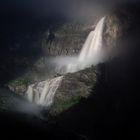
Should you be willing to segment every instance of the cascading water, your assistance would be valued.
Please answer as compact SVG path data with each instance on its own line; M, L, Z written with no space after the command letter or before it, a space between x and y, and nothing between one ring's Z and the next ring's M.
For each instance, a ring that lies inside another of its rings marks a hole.
M60 72L60 68L63 72L63 73L74 72L84 69L91 66L91 65L95 65L103 61L104 60L104 56L103 41L102 36L104 27L104 23L105 17L103 17L98 23L94 31L91 31L78 57L72 57L68 59L67 57L57 58L55 61L59 68L58 72ZM59 77L42 82L41 82L36 85L30 85L26 93L26 96L29 100L41 105L49 107L47 106L50 106L53 102L53 101L56 91L60 85L63 78L63 76L59 76ZM65 60L69 59L68 60L68 61Z
M90 32L89 36L82 49L78 59L79 59L80 62L84 62L86 58L87 60L88 58L88 60L93 58L93 59L95 58L94 55L98 55L96 54L102 50L103 43L102 39L103 41L102 36L104 27L104 23L105 17L103 17L99 22L96 27L95 30L96 31L91 31L91 34Z
M27 91L26 94L27 99L40 105L47 106L47 107L51 105L53 102L54 96L56 91L61 83L61 82L63 78L63 76L59 76L59 77L47 80L47 81L40 82L40 83L32 85L29 86Z
M98 23L94 31L91 31L78 57L76 63L72 63L68 64L66 68L66 72L75 72L83 69L87 67L90 67L91 65L95 65L103 61L104 59L104 51L102 47L103 45L103 40L102 36L104 27L104 23L105 17L103 17Z

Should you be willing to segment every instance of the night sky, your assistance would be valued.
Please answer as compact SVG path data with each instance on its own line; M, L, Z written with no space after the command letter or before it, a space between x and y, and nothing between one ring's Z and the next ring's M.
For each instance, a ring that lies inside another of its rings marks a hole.
M99 6L106 9L115 5L119 3L122 3L135 2L133 1L137 2L140 0L0 0L0 13L1 15L14 14L21 14L19 13L29 14L36 15L34 14L43 15L43 14L45 15L58 13L63 14L73 14L73 15L80 10L80 11L84 11L86 9L96 9L100 10Z

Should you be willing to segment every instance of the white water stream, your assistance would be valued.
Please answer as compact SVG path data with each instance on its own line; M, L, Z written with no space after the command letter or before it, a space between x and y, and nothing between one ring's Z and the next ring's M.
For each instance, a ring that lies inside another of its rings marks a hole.
M87 39L84 44L82 49L77 59L78 60L72 63L69 63L66 68L66 72L75 72L86 68L92 66L90 65L95 65L103 61L104 61L104 55L103 42L102 33L103 35L104 23L105 17L103 17L98 23L94 31L91 31L87 38Z

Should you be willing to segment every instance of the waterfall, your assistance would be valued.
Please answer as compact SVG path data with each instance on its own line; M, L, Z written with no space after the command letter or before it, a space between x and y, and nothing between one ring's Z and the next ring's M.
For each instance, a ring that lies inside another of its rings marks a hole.
M63 71L63 73L74 72L84 69L91 66L91 65L95 65L103 61L104 60L104 56L103 41L102 36L104 27L104 23L105 17L103 17L98 23L94 31L91 31L87 39L84 44L82 49L78 57L63 57L55 59L55 63L58 65L57 70L58 72ZM50 106L53 102L53 101L56 91L60 85L63 78L63 76L59 76L59 77L51 79L41 82L37 84L30 85L26 93L26 98L31 101L44 106Z
M60 85L63 78L63 76L60 76L58 77L44 81L37 84L34 84L29 86L25 96L26 96L26 97L29 101L37 103L37 104L49 107L53 102L54 96L56 91Z
M96 27L95 30L96 31L91 31L91 32L88 37L80 53L78 60L81 62L84 62L87 58L88 60L93 58L94 60L94 55L97 55L98 52L101 51L103 43L102 40L103 40L102 37L104 27L104 23L105 17L103 17L99 22Z
M91 31L85 42L81 51L78 57L76 62L72 63L69 63L66 68L66 72L75 72L86 68L92 66L90 65L95 65L101 62L105 59L105 55L104 50L102 47L103 47L103 38L102 36L104 27L104 23L105 17L103 17L98 23L94 31Z

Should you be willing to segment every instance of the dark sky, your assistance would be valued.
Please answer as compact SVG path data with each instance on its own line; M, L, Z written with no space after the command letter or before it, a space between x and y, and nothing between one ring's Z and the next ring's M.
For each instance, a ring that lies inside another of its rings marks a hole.
M0 0L0 13L2 14L21 13L34 14L38 14L42 15L43 14L45 15L54 13L69 14L73 15L81 10L84 14L84 10L91 9L96 11L102 9L106 9L109 7L111 7L119 3L126 3L131 2L138 1L140 0Z

